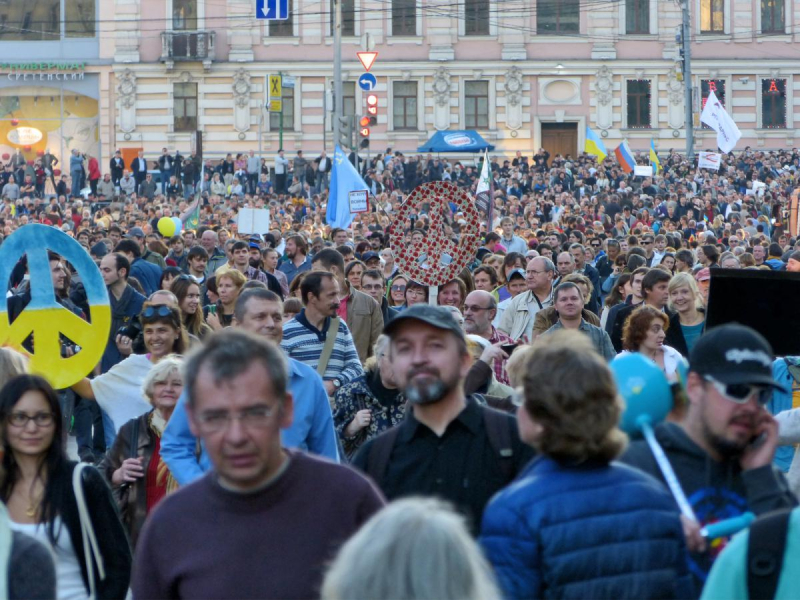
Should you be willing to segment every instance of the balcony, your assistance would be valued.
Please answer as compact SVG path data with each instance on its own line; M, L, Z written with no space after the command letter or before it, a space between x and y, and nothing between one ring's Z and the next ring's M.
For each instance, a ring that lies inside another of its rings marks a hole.
M165 31L161 33L162 41L162 50L161 61L166 63L168 68L172 68L175 62L202 62L206 69L210 68L211 62L215 60L215 31Z

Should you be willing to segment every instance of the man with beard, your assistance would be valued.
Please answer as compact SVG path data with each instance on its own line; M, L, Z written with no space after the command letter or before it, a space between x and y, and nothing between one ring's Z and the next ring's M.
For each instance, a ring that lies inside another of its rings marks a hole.
M772 376L773 351L768 342L756 331L736 323L715 327L699 339L690 355L690 371L685 385L689 402L688 413L681 423L664 422L655 428L655 435L671 464L701 526L750 511L757 515L798 504L783 476L772 464L778 440L778 424L765 408L773 389L782 389ZM707 547L690 539L690 568L695 578L698 594L715 558L725 545L725 541ZM621 460L664 481L664 477L646 442L633 442Z
M292 235L286 240L285 251L285 255L288 260L282 262L278 269L285 274L289 285L299 273L307 271L311 269L311 260L308 256L308 246L305 239L300 235Z
M463 384L471 363L463 331L450 312L441 307L419 304L406 309L387 325L384 331L390 338L389 355L397 384L408 400L411 409L400 425L367 442L355 457L354 465L372 477L389 500L412 495L435 496L452 502L469 520L474 532L479 529L484 508L493 495L512 481L531 456L531 451L520 441L515 418L480 405L474 397L465 396Z

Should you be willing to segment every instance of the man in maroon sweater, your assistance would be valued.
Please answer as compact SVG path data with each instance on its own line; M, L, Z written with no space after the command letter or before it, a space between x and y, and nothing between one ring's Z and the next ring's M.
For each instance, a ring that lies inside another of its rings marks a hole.
M292 424L292 395L287 390L288 371L282 352L270 342L230 328L211 337L201 352L194 354L186 364L185 383L188 387L188 413L193 434L202 439L214 467L205 477L167 497L150 516L137 545L133 589L135 598L317 598L325 566L340 545L384 505L382 497L371 483L352 469L280 447L280 429Z

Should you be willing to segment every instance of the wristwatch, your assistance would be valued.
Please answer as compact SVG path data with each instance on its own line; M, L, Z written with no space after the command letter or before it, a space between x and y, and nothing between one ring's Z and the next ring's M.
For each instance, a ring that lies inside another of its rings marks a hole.
M338 389L343 385L339 379L334 379L333 382L335 388Z

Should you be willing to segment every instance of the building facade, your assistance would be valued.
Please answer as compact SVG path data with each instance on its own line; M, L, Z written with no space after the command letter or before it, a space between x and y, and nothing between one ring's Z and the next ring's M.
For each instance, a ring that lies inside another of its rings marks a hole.
M117 147L131 154L140 148L153 157L165 146L187 152L193 148L196 130L203 133L203 154L212 158L259 148L271 156L282 146L290 157L300 148L310 155L333 147L333 45L331 0L290 0L290 19L276 23L255 19L255 0L38 0L33 16L23 9L30 3L12 0L9 9L0 4L0 49L8 62L0 64L0 151L5 155L20 147L35 155L50 144L63 153L74 147L99 154L105 162ZM366 95L355 82L363 72L355 54L368 44L380 54L371 71L377 78L378 116L369 136L372 153L392 149L412 152L439 129L477 129L502 155L546 147L552 152L576 152L583 148L586 125L601 134L610 150L624 137L634 149L646 149L653 138L658 149L685 148L684 95L676 36L682 16L676 3L647 0L596 2L589 0L434 0L342 0L344 113L364 116ZM800 0L692 0L692 87L696 89L695 114L713 88L744 133L738 146L769 148L793 147L800 120L800 82L793 77L800 67L794 44L800 41ZM267 76L281 72L284 78L283 114L267 113ZM697 150L715 147L715 134L695 122Z

